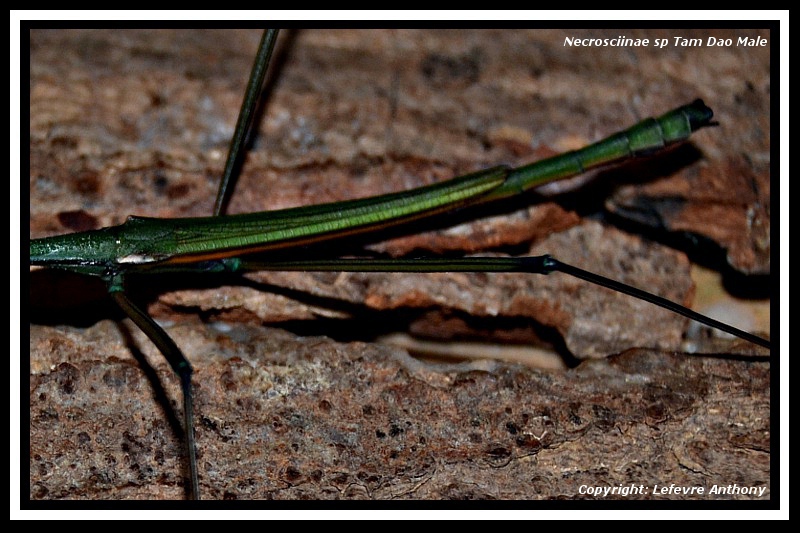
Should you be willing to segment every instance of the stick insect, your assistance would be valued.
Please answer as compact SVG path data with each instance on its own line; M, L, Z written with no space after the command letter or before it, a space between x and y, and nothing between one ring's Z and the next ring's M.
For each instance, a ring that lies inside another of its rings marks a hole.
M429 55L428 60L418 67L432 84L440 86L455 85L463 89L465 84L468 85L470 80L479 75L475 73L475 63L480 64L483 60L478 49L473 58L469 54L456 56L455 60L446 56ZM180 197L182 189L186 187L183 183L177 184L170 184L174 170L192 172L192 163L171 160L169 161L156 161L155 166L164 166L167 170L161 173L154 172L155 178L152 183L156 188L167 189L167 196ZM383 86L386 93L382 95L386 103L386 111L389 118L396 118L402 115L405 109L402 94L402 83L390 77ZM296 138L291 140L302 150L313 151L315 145L320 143L333 145L341 139L335 136L327 139L323 142L309 133L309 128L299 121L295 130ZM516 136L520 132L513 128L501 129L495 131L483 132L482 142L502 144L516 146ZM141 437L132 434L125 436L126 457L148 454L141 443ZM200 425L205 429L226 438L226 430L225 425L212 415L205 415ZM158 86L158 81L155 81L150 93L146 96L151 100L151 105L157 108L164 97ZM373 153L374 147L369 144L370 137L366 136L367 141L355 151L362 159L369 161L369 154ZM81 223L85 216L83 212L71 213L62 217L69 224ZM292 479L294 470L289 466L283 465L275 465L278 471L283 472L285 479ZM245 203L231 205L232 210L250 210L247 202L254 201L245 193ZM149 472L141 472L141 465L134 461L124 466L130 469L133 464L140 469L138 473L141 478L152 479L153 474ZM101 447L99 443L93 441L85 434L82 438L78 437L79 442L90 440L85 444L87 448ZM71 370L65 369L67 376L58 379L68 384L62 386L63 391L71 388L69 375ZM123 372L123 378L116 374L110 376L106 375L106 381L124 380L128 379ZM100 476L97 472L108 472L114 465L106 465L102 467L98 466L95 475ZM210 460L206 454L201 454L201 465L209 465ZM93 181L91 176L85 177L86 187L92 188ZM163 483L166 485L181 486L174 478ZM391 142L394 131L389 130L384 134ZM336 167L336 156L329 156L332 160L328 164ZM401 150L403 142L411 144L412 140L405 139L395 150ZM201 214L193 212L194 206L187 206L188 214ZM280 194L283 186L272 186ZM283 426L272 426L272 430L278 433L278 428ZM169 432L162 426L159 430L161 433ZM99 484L110 480L100 479ZM441 172L436 164L433 169ZM413 152L413 148L420 148L412 146L409 150ZM399 433L404 428L396 428ZM397 52L398 57L403 53ZM106 455L107 460L112 456ZM227 438L234 438L228 434ZM447 118L443 115L440 119ZM181 455L176 450L176 455ZM64 495L54 495L58 497Z

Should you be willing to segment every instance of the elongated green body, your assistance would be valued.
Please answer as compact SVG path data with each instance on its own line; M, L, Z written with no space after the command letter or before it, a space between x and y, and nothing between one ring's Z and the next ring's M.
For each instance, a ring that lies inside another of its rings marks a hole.
M109 272L133 269L138 267L214 260L306 242L323 240L405 222L462 206L503 199L540 185L575 175L600 166L619 162L627 158L648 153L687 139L692 132L708 124L714 114L700 99L655 118L646 119L630 128L584 148L514 169L497 167L417 189L362 199L281 210L220 217L169 219L131 217L122 225L98 230L30 240L30 264L66 269L92 275L108 276Z

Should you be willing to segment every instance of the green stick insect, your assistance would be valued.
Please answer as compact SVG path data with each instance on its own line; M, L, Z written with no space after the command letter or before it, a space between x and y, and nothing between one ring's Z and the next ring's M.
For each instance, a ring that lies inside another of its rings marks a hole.
M241 154L248 121L245 114L253 111L276 33L267 33L264 38L231 149L232 154L216 201L215 216L154 218L134 217L110 227L30 239L30 264L101 279L113 302L150 338L179 378L181 421L171 423L182 427L190 498L200 498L202 485L214 485L213 459L202 450L198 461L194 436L199 427L224 435L225 429L210 415L195 413L192 365L193 355L128 294L145 280L171 276L227 276L254 271L353 272L547 273L560 272L631 295L769 349L769 341L694 312L671 301L563 262L551 256L436 258L431 257L377 258L337 257L330 246L318 257L306 255L331 241L432 218L441 226L444 212L474 213L486 206L513 198L535 187L638 156L647 155L687 140L692 133L710 125L713 113L700 99L635 125L584 148L534 163L511 167L500 165L420 187L350 200L222 216L228 179L236 171L235 154ZM433 83L463 85L479 75L480 50L457 59L430 55L420 68ZM390 119L403 113L402 85L390 79L385 98ZM70 391L80 379L73 375L73 369L61 366L55 379L64 391ZM144 453L135 435L125 435L125 458ZM300 122L295 143L312 148L319 140L303 138L305 126ZM148 97L157 108L163 96L156 79ZM104 456L111 464L97 465L96 476L113 469L116 456ZM87 214L82 211L61 217L68 223L83 222ZM86 433L77 439L90 449L101 445ZM496 138L507 139L519 132L494 131ZM169 171L155 178L155 186L163 188ZM168 161L168 170L182 166L181 161ZM62 497L45 493L45 485L38 485L42 497ZM292 469L274 465L291 479ZM177 185L167 195L178 196L183 188ZM127 379L105 374L105 382ZM359 148L366 154L374 149L367 144ZM139 472L140 478L148 479L152 472ZM335 146L336 137L324 141ZM39 416L36 423L44 423L44 416ZM91 41L83 43L91 50Z

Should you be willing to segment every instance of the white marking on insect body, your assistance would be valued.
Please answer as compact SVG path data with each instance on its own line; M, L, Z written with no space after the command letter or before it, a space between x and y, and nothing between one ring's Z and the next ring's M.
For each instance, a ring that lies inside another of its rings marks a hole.
M153 256L138 254L129 254L131 255L124 256L117 259L117 262L121 264L143 264L155 262L157 260Z

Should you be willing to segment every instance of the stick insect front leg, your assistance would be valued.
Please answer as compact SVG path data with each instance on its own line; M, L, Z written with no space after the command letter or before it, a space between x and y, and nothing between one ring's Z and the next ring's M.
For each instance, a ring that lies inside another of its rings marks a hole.
M625 105L601 111L590 119L555 120L552 108L571 113L596 107L553 94L551 103L542 102L560 83L530 57L519 56L518 40L538 42L536 35L491 34L487 41L508 38L499 49L459 33L432 33L420 42L415 35L337 33L332 47L326 34L298 33L265 121L263 146L257 146L230 209L235 213L375 194L422 185L421 179L444 178L497 162L565 149L586 140L586 131L610 132L636 119ZM445 404L407 376L435 384L444 378L385 348L335 344L323 339L299 340L286 333L271 335L252 325L347 311L291 304L253 289L224 287L205 291L178 291L158 300L176 309L199 310L235 327L225 334L203 323L195 313L181 316L170 332L197 367L198 402L205 406L198 423L200 461L213 497L299 496L303 494L384 497L407 494L436 471L435 463L419 463L408 476L410 460L446 456L418 424L425 405ZM215 144L213 129L226 121L217 109L236 109L251 50L234 53L235 62L209 60L236 45L223 34L191 40L201 51L166 64L184 71L188 83L172 82L167 70L133 76L148 89L135 98L118 97L116 141L135 131L136 136L125 149L73 143L69 126L47 130L43 146L72 145L76 152L105 154L97 161L78 160L80 206L115 194L111 188L124 184L111 211L58 208L61 224L95 223L105 226L131 213L165 216L207 215L207 198L213 198L216 152L224 153L224 143ZM180 444L171 435L161 412L146 417L138 407L131 428L120 428L124 414L105 433L76 429L64 446L78 457L90 457L94 464L70 462L64 449L36 449L41 460L32 461L32 497L65 497L73 486L82 497L181 497ZM554 318L544 324L601 322L607 316L581 321L563 317L569 299L587 308L575 285L557 286L550 298L520 298L544 282L490 276L380 277L286 274L261 280L283 281L324 296L365 301L372 306L442 306L428 314L436 323L463 328L471 325L470 315L492 315L503 302L516 299L518 307L544 307ZM51 392L38 396L50 409L37 408L36 426L52 430L52 419L78 418L87 408L69 410L66 400L78 391L104 390L123 399L140 390L148 406L159 409L131 363L105 368L109 346L113 357L126 349L121 341L77 341L73 331L31 342L47 354L31 367L48 376ZM490 404L475 408L473 420L481 430L464 433L473 442L467 450L489 465L538 451L555 431L546 420L557 418L537 407L509 413ZM554 204L492 219L464 237L462 228L394 243L390 249L429 249L440 251L470 249L483 233L502 240L477 249L515 248L533 238L544 239L542 226L568 227L577 221L569 210ZM558 238L559 250L544 249L568 260L570 240L579 256L586 246L618 239L614 234L589 223ZM392 391L390 382L367 390L363 384L380 382L387 371L402 376L405 406L389 407L378 391ZM159 34L126 45L134 58L158 57L140 42L155 43L154 51L165 49L168 36ZM175 115L160 112L176 94L191 94L196 106ZM626 347L600 345L601 335L584 345L602 355L652 343L630 340ZM64 99L65 112L82 119L90 113L70 109L95 103L86 85L89 96ZM107 350L104 356L85 353L86 367L72 353L65 361L53 359L62 350L88 351L87 345ZM614 258L639 244L621 237L615 247L598 253L598 257ZM679 85L662 109L696 96L697 89ZM673 257L650 269L666 277L686 267ZM79 481L56 488L48 482L68 471L79 472ZM603 327L607 340L617 342L621 318ZM106 49L93 35L82 36L82 48ZM503 77L491 71L499 65L523 65ZM187 116L199 119L198 129L180 133ZM678 300L689 291L685 274L675 287ZM333 393L348 384L361 395L348 398ZM517 329L519 309L499 309L514 318L509 329ZM386 457L386 468L376 468L368 458ZM681 328L679 320L665 342L675 342ZM297 63L315 74L309 77L290 69ZM128 403L113 400L110 418ZM386 50L374 51L377 36L385 41ZM621 297L600 308L626 306ZM208 98L196 98L197 88L210 89ZM408 45L429 42L409 56ZM547 56L539 44L527 52ZM649 97L644 84L632 93ZM444 329L417 321L427 331ZM206 43L224 39L212 52ZM339 379L345 370L359 378ZM121 432L123 446L110 441ZM282 83L301 90L280 91ZM361 459L345 460L358 449ZM325 386L339 378L337 389ZM522 332L525 341L537 332ZM479 302L457 303L457 297ZM631 262L616 261L623 270ZM197 142L187 149L185 138Z

